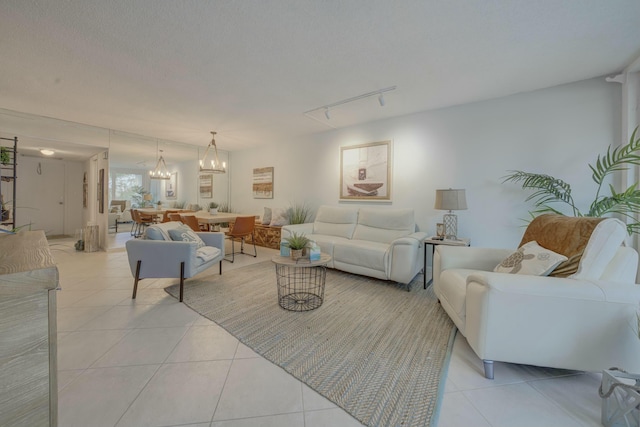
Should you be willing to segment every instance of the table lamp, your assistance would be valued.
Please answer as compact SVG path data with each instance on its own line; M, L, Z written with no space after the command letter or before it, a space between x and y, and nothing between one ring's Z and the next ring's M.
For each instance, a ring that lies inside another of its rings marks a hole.
M152 194L148 193L146 194L144 194L143 199L145 201L145 205L146 207L147 203L151 202L151 201L153 198Z
M447 239L457 239L457 216L452 212L455 210L467 210L466 198L464 189L436 189L436 196L434 208L438 210L448 210L449 212L443 215L443 221L445 229L445 235Z

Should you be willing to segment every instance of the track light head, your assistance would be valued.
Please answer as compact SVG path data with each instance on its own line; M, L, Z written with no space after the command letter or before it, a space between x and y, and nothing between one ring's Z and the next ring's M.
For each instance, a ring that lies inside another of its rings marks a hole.
M331 116L330 118L330 113L328 108L325 108L324 114L327 120L330 120Z
M380 93L378 97L378 101L380 106L383 107L385 105L385 101L383 93Z

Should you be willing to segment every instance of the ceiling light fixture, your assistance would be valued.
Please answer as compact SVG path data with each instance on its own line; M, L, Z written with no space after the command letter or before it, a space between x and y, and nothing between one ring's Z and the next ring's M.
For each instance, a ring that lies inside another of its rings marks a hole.
M211 131L212 139L207 148L202 159L199 163L200 165L199 171L201 172L222 173L226 173L226 162L220 162L219 160L216 143L215 142L215 134L218 132ZM207 158L209 152L213 146L213 157L208 163Z
M149 171L150 179L169 180L171 176L167 169L165 161L162 155L163 150L158 150L158 141L157 143L157 154L156 156L158 160L154 169L155 170ZM157 156L159 152L159 157Z
M55 151L50 149L42 149L40 150L41 154L42 154L46 156L51 156L55 154Z
M374 96L378 96L378 102L381 107L385 105L384 93L396 90L397 86L389 87L370 92L360 95L343 100L330 104L324 105L304 112L303 114L312 119L318 121L323 122L310 114L324 109L324 114L327 120L331 119L329 112L331 108L346 104L363 99Z

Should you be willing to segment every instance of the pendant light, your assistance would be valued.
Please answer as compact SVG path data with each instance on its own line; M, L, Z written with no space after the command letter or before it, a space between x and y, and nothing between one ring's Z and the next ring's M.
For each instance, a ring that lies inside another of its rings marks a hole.
M200 167L199 168L200 172L221 173L226 173L226 162L220 162L218 155L217 148L215 141L215 134L218 132L211 131L212 137L211 141L207 147L203 157L199 163ZM212 157L209 161L207 157L211 148L213 148L212 153Z
M165 161L162 155L163 150L158 150L158 143L157 141L157 157L158 159L155 168L149 172L150 179L169 180L171 176L167 169ZM159 158L158 156L159 152Z

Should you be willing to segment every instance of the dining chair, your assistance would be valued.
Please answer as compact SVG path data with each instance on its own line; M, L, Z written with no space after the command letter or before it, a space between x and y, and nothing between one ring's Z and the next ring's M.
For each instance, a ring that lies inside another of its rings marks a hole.
M193 215L180 215L182 222L191 228L194 232L209 231L200 226L200 225L197 218Z
M235 256L236 253L257 257L257 249L255 243L255 238L254 234L255 226L255 216L238 216L230 230L226 234L230 239L232 244L231 259L225 257L226 261L234 262ZM254 249L254 254L246 253L244 251L245 238L249 236L251 236ZM235 241L240 240L240 252L235 251Z
M183 222L179 213L168 213L168 217L170 221L174 221Z
M174 213L178 213L180 211L176 210L172 210L168 209L164 211L163 214L161 222L164 223L172 221L172 220L169 215Z
M137 238L141 236L143 232L145 227L154 223L155 223L155 219L153 215L145 214L136 209L132 209L133 226L132 227L132 235Z

